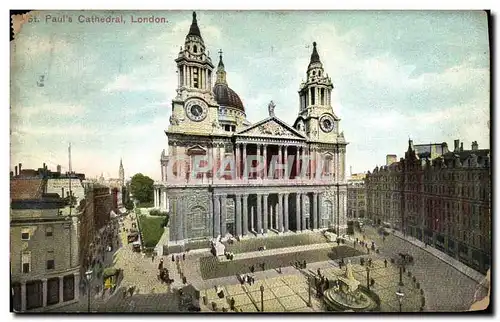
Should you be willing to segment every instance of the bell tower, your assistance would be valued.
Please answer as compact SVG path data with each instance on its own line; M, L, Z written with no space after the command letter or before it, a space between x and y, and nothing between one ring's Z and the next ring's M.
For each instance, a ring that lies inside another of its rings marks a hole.
M177 74L178 84L176 92L178 94L172 102L172 114L170 120L169 131L178 132L201 133L210 133L217 124L218 120L218 106L213 95L212 88L212 74L214 67L206 47L199 28L196 13L193 12L191 25L188 33L185 39L184 47L181 46L177 59L175 59L177 66Z
M340 119L334 114L331 102L331 95L334 88L330 77L325 72L317 50L317 43L313 41L313 49L308 67L306 73L306 81L301 84L299 91L299 114L294 127L303 132L312 140L326 142L335 142L339 132L339 123Z

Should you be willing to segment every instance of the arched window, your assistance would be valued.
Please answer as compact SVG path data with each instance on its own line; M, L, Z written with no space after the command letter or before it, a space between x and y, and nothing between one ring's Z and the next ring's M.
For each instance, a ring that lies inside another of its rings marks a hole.
M197 53L197 46L195 45L194 44L193 49L194 53Z

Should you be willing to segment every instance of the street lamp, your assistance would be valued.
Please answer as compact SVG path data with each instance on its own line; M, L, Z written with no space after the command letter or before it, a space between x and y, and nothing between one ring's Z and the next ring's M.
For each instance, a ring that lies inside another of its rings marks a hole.
M403 279L402 281L403 269L403 264L401 264L399 268L400 268L399 281L399 286L404 286Z
M91 269L85 272L85 276L87 281L88 295L88 312L92 312L90 310L90 301L91 287L91 283L93 271Z
M311 295L312 291L312 276L309 276L308 281L309 286L309 290L308 305L310 307L312 307Z
M398 296L399 308L399 312L402 312L402 303L403 297L406 295L402 292L401 287L396 293L397 298Z
M264 312L264 304L263 300L264 286L262 285L260 286L261 298L261 312Z
M370 267L368 266L366 267L367 277L367 287L369 291L370 289L370 276L369 278L370 274L369 276L370 272Z

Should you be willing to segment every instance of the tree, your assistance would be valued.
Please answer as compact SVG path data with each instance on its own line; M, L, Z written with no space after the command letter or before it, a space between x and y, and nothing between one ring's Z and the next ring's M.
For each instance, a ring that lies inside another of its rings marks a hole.
M144 203L153 201L153 193L154 191L153 186L154 180L140 173L138 173L132 177L130 186L131 188L131 192L134 198L140 202Z
M134 203L130 200L128 200L125 205L125 208L130 211L133 210L134 206Z

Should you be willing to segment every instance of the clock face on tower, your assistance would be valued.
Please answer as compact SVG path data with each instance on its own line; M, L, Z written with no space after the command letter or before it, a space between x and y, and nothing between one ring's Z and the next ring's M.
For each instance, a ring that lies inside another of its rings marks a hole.
M325 115L323 115L320 120L320 126L322 130L322 131L327 133L332 131L334 128L334 120L332 116L327 114Z
M203 101L199 100L190 100L185 106L185 110L188 117L193 121L198 122L202 121L206 118L208 110L207 106L206 105Z

